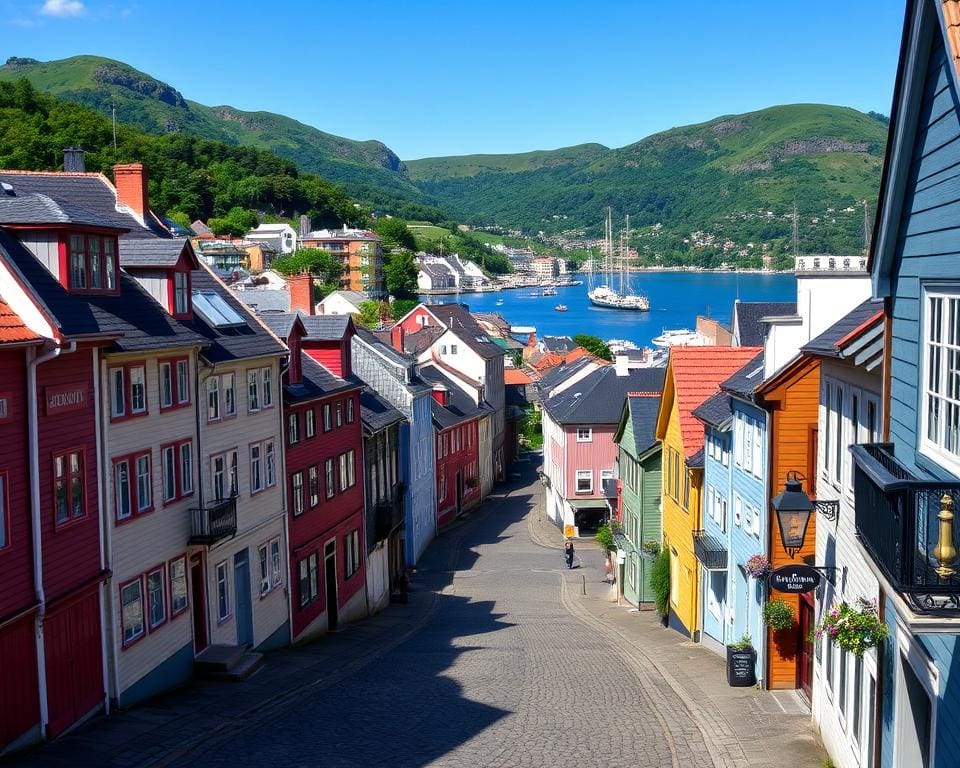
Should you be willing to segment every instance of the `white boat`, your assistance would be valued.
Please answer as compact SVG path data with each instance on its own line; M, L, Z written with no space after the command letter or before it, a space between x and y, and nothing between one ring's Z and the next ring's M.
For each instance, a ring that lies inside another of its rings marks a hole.
M652 343L659 348L668 348L674 346L705 346L710 344L710 340L695 331L687 329L673 329L671 330L664 330L661 335L652 339Z
M616 354L616 353L624 351L630 351L639 349L638 345L631 341L622 339L608 339L606 342L612 353Z
M606 308L633 311L648 311L650 307L649 299L645 295L632 293L626 271L626 258L629 254L629 215L626 220L626 233L621 232L618 262L619 282L619 291L605 284L594 288L592 284L593 270L590 271L591 285L587 295L593 305ZM610 271L614 260L612 228L612 210L608 207L605 225L604 252L604 271Z
M646 296L627 293L620 293L603 284L587 293L588 297L594 305L606 308L639 311L649 311L649 301Z
M552 287L547 287L543 289L542 294L544 296L552 296L557 295L556 289Z
M568 311L568 307L563 304L559 304L555 306L555 311L561 312L565 312Z
M504 304L504 300L503 299L499 299L496 301L496 305L499 306L503 305Z

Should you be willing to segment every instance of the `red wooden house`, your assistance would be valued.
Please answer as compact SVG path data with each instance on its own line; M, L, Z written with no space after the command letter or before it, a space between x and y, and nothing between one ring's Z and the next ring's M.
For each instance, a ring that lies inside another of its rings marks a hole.
M437 486L437 525L441 526L451 522L459 515L480 501L480 465L479 420L490 412L490 407L482 399L478 402L434 365L424 365L419 368L420 377L433 388L433 417L435 436L435 470Z
M350 340L354 330L349 316L323 316L269 313L260 317L290 348L290 361L283 387L291 583L295 585L291 598L292 638L296 641L337 627L338 623L362 617L366 612L366 547L364 539L363 440L359 402L362 385L350 372Z

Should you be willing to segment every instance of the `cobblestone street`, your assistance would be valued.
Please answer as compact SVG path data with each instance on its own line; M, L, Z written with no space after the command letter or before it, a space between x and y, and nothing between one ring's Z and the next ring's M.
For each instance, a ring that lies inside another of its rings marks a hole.
M722 660L658 626L652 614L616 606L602 577L601 553L586 542L579 549L584 567L569 572L563 566L557 530L539 518L540 484L530 482L489 500L482 509L434 542L416 575L411 601L316 643L270 655L262 671L242 684L199 683L144 707L93 722L56 743L22 758L22 765L303 766L678 766L774 766L790 755L790 766L819 766L822 757L797 696L726 688Z

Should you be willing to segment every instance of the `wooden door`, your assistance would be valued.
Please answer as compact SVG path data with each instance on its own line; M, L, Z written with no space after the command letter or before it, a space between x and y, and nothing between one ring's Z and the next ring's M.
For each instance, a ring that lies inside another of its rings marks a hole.
M808 594L801 594L799 602L799 635L797 643L800 650L798 662L798 686L811 701L812 693L814 650L811 634L814 628L814 611L812 600Z
M23 734L39 722L39 704L37 680L36 641L34 634L35 615L31 614L0 631L0 657L3 661L3 674L0 678L0 752L9 743Z

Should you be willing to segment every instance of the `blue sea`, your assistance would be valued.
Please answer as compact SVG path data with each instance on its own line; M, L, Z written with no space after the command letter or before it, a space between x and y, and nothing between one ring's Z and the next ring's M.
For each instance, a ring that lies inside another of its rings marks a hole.
M538 289L526 288L490 293L460 294L459 300L475 312L500 312L513 326L534 326L539 336L589 333L606 340L613 338L630 340L640 346L651 346L651 340L666 329L695 328L697 315L706 315L729 327L735 299L746 301L796 301L796 280L792 274L681 272L645 272L630 274L634 292L644 292L649 298L651 309L647 312L632 312L600 308L592 305L586 295L589 288L586 279L583 286L558 288L556 296L541 296ZM436 303L456 301L454 296L423 296L422 301ZM563 313L553 310L556 304L566 304L569 310ZM601 275L595 275L595 285L606 281ZM615 285L614 278L608 277L608 284Z

